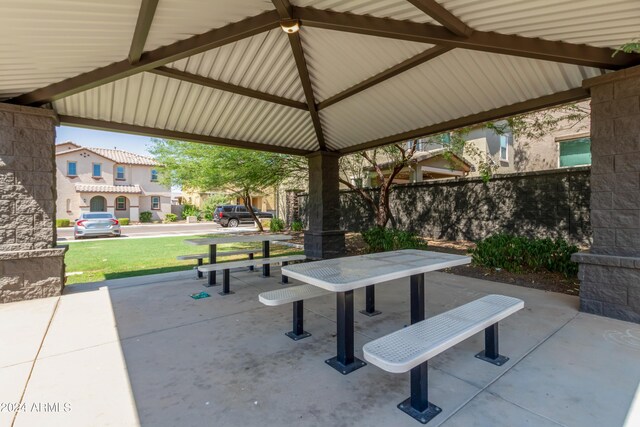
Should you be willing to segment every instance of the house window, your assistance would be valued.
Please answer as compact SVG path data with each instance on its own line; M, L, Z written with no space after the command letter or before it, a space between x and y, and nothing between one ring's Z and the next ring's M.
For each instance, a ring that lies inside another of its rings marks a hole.
M67 176L73 177L77 176L77 162L73 161L75 162L68 162L67 165Z
M93 163L93 176L94 178L98 178L101 177L101 164L99 163Z
M122 196L116 198L116 210L126 210L126 198Z
M66 199L66 211L69 212L71 211L71 201L70 199Z
M154 210L159 210L160 208L160 197L158 196L152 196L151 199L151 209Z
M125 180L125 170L124 166L117 166L116 169L116 179L119 180Z
M501 135L499 136L500 144L500 161L508 162L508 142L509 138L508 135Z
M587 165L591 165L591 143L590 138L586 137L587 138L582 138L560 141L559 144L559 167L565 167Z
M152 169L151 172L151 181L153 182L157 182L158 180L158 173L156 169Z

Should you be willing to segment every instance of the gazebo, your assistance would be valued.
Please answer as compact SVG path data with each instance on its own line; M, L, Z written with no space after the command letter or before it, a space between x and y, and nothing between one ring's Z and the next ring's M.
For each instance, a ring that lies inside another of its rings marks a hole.
M55 126L61 124L306 156L309 161L309 226L305 233L305 250L312 259L338 256L344 249L344 232L339 230L337 160L344 154L592 97L592 207L593 245L591 253L579 255L583 285L582 310L640 322L640 89L640 54L615 53L615 48L640 36L640 4L635 0L604 2L596 0L291 0L157 0L93 2L30 0L5 0L0 15L0 65L0 264L6 278L0 284L0 302L60 293L63 277L63 250L55 247L55 176L53 158Z

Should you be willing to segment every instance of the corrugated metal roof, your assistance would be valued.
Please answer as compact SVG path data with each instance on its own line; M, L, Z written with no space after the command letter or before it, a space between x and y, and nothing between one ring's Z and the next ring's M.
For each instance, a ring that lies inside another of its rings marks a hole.
M195 35L204 33L212 29L222 27L231 23L240 21L249 17L258 15L265 11L274 9L273 3L267 0L161 0L158 4L144 50L151 50ZM139 8L139 0L133 2Z
M319 148L308 111L306 111L201 86L149 73L142 73L54 102L54 107L59 114L172 130L183 132L311 150Z
M304 52L317 101L321 101L430 48L433 45L378 37L307 27L300 32L303 44Z
M94 193L108 193L135 194L142 193L140 186L136 184L134 185L115 185L93 184L82 184L78 183L74 185L77 192Z
M0 101L80 74L122 59L127 56L136 22L139 3L128 0L114 0L106 2L86 2L74 0L3 0L0 7Z
M327 142L331 147L340 149L360 143L512 104L581 86L582 79L599 75L599 69L465 50L455 50L320 111Z
M490 31L554 40L560 40L572 43L588 44L596 46L616 48L640 36L640 1L636 0L462 0L440 0L439 3L475 30Z
M338 12L346 12L363 15L370 15L375 17L388 18L402 20L408 20L421 23L429 22L438 25L433 19L407 1L405 0L291 0L291 4L302 7L312 7L318 9L332 10Z
M278 28L219 48L178 61L167 66L195 74L302 102L305 100L304 94L287 36L282 30Z

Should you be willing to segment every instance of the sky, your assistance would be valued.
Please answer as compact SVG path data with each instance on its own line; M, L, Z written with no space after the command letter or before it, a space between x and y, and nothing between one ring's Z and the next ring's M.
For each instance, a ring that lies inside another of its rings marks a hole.
M119 133L95 130L64 126L61 126L56 129L56 143L60 143L70 141L82 146L114 149L115 148L146 156L152 157L148 150L151 145L151 138L149 137Z

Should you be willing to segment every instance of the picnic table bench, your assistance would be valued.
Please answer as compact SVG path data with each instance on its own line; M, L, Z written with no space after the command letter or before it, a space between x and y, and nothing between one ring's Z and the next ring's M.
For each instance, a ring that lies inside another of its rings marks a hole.
M479 299L417 323L372 341L363 346L364 359L388 372L403 373L411 370L411 396L399 404L398 408L424 424L441 412L440 408L428 401L428 361L432 358L482 330L485 330L485 350L475 355L480 359L496 365L501 366L510 359L499 354L498 322L523 308L525 302L516 298L500 295L488 295Z
M287 255L277 257L253 259L204 265L198 267L198 270L202 272L210 272L223 271L223 290L218 294L223 295L234 294L230 289L230 270L236 268L276 264L288 265L291 261L304 261L307 257L304 255ZM288 278L283 274L281 279L282 283L288 283Z
M186 239L185 243L192 245L205 246L209 246L209 264L216 264L216 257L217 245L232 243L243 243L262 242L262 258L269 258L270 242L275 241L284 241L293 239L290 235L272 234L255 234L251 235L233 235L221 237ZM208 271L208 277L207 282L204 286L208 287L216 285L216 270ZM270 274L270 268L269 264L263 264L262 276L267 278Z
M197 274L197 278L202 278L203 274L197 267L203 265L204 258L208 258L210 254L193 254L177 256L176 259L179 260L197 260L197 266L195 267ZM249 259L253 259L255 254L262 251L259 249L249 249L245 250L238 250L221 252L216 255L219 256L223 256L248 255ZM254 270L254 267L250 265L250 270Z

